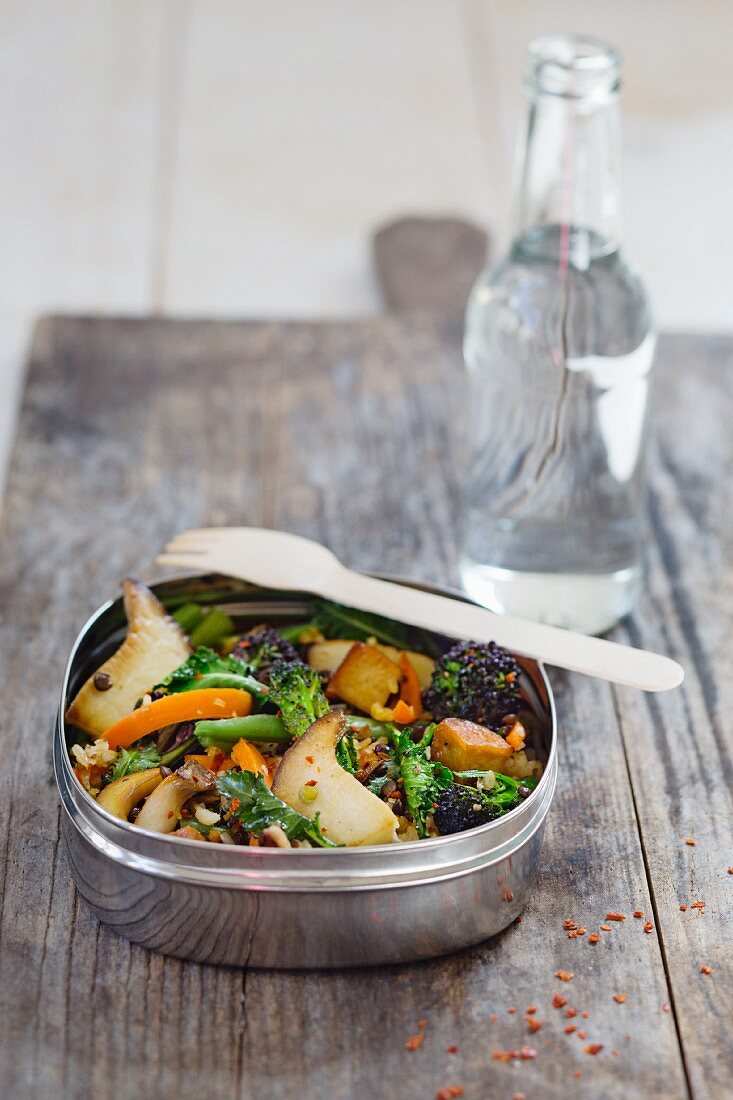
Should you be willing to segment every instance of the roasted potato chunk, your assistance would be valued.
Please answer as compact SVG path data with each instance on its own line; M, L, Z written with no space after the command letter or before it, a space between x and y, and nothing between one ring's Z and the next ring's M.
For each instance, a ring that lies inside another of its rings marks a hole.
M468 720L457 718L447 718L437 726L432 743L431 756L454 771L477 770L501 770L502 765L511 756L513 751L502 736L491 730Z
M399 667L375 646L357 642L352 645L346 656L330 679L325 693L331 698L338 698L369 714L374 703L383 707L389 697L398 691L400 672Z

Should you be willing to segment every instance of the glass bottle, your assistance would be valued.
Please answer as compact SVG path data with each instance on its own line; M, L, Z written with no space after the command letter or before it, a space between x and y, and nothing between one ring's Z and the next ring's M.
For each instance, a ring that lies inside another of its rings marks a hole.
M525 81L530 99L525 135L520 144L517 224L509 255L478 277L466 313L464 353L470 389L471 456L460 567L464 588L476 600L493 609L591 633L604 631L632 608L641 587L644 528L643 470L649 382L655 344L645 287L621 256L619 214L619 58L609 46L594 39L564 35L539 39L528 47Z

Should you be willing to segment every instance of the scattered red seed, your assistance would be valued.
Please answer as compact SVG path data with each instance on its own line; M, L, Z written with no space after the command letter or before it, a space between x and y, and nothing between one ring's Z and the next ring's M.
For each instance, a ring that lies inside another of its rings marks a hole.
M687 907L688 908L686 904L680 904L679 909L679 910L683 912L687 911Z
M600 938L598 934L594 932L590 935L588 940L589 944L594 944L598 943Z
M589 1013L586 1011L585 1011L581 1013L583 1019L589 1019Z
M572 1025L567 1025L564 1030L566 1034L571 1034L576 1031L576 1026L571 1024Z
M625 921L626 917L624 914L613 912L607 912L605 920L610 921L616 921L618 922Z
M705 905L706 907L706 902L702 900L697 900L690 904L690 909L697 909L704 913Z
M453 1044L446 1047L446 1052L450 1054L454 1054L458 1053L459 1049L458 1045Z
M423 1029L427 1027L427 1022L423 1019L422 1019L418 1021L418 1025L417 1025L419 1029Z
M574 1007L569 1007L564 1014L566 1018L573 1018L577 1016L577 1011Z
M608 932L612 931L611 927L605 924L601 924L600 927L601 931Z
M647 920L645 923L643 928L644 932L648 934L652 932L654 927L651 921Z
M495 1023L498 1021L498 1017L495 1013L490 1016L490 1021L491 1023Z
M685 840L685 844L688 846L695 846L696 844L696 840L692 837L686 837Z
M565 982L572 980L574 973L562 970L555 971L555 977Z
M577 1033L579 1039L584 1041L587 1037L587 1032L584 1030L580 1029Z
M712 968L708 965L704 964L700 966L700 972L704 974L708 975L712 973Z
M405 1044L405 1049L409 1051L417 1050L421 1045L425 1038L425 1032L421 1032L410 1037Z
M447 1086L438 1090L435 1100L453 1100L464 1095L464 1089L460 1086Z
M567 1003L566 999L559 994L555 994L552 1003L554 1008L558 1009L564 1007Z
M665 1003L662 1007L662 1011L666 1013L667 1013L671 1012L669 1003Z
M639 919L637 918L642 918L644 915L643 911L637 909L633 911L633 917Z
M577 1068L574 1072L574 1077L578 1078L582 1076L582 1071L578 1069Z
M563 928L566 930L571 930L576 928L577 924L573 920L569 919L565 919L563 922Z
M531 1016L527 1016L529 1017L525 1017L525 1022L528 1024L530 1033L534 1033L538 1031L543 1027L542 1023Z
M527 1015L533 1015L535 1014L537 1010L537 1006L535 1005L531 1005L527 1007L526 1011Z
M523 1093L517 1093L513 1094L512 1100L526 1100L526 1095Z
M602 1051L604 1046L603 1044L596 1043L587 1045L584 1049L586 1054L595 1056Z
M575 929L568 931L568 938L573 939L582 936L586 934L586 928L575 928Z
M727 869L727 873L730 875L733 875L733 866L729 866Z
M625 1003L627 999L627 995L622 993L620 994L614 994L613 999L616 1003L621 1004Z
M508 1010L508 1014L512 1015L516 1013L516 1008L514 1007L510 1007Z

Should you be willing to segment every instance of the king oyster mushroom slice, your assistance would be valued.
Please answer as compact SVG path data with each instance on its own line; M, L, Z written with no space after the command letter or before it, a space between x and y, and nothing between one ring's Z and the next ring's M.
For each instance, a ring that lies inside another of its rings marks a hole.
M136 826L153 832L164 833L171 833L177 828L181 810L185 803L195 795L207 793L215 788L215 776L210 770L194 762L190 762L183 765L175 772L163 780L146 800L135 822Z
M150 795L163 780L160 767L131 773L113 781L102 790L97 799L97 803L113 815L123 820L127 820L134 806L144 798Z
M335 754L336 746L345 729L345 717L340 712L333 710L313 724L284 754L274 778L272 792L302 815L313 819L318 812L321 827L328 838L338 844L350 846L394 843L397 839L397 819L389 807L340 766Z

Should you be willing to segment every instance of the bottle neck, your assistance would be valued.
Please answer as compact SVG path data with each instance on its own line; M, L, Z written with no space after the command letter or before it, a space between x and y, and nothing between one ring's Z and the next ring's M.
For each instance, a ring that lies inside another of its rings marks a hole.
M554 73L541 72L538 80L535 64L525 133L520 138L518 163L519 185L516 236L520 248L527 248L560 265L586 269L593 260L618 250L621 237L619 189L620 181L620 131L616 88L586 86L580 94L567 94L567 88L549 90L545 86ZM567 69L562 76L568 80Z

